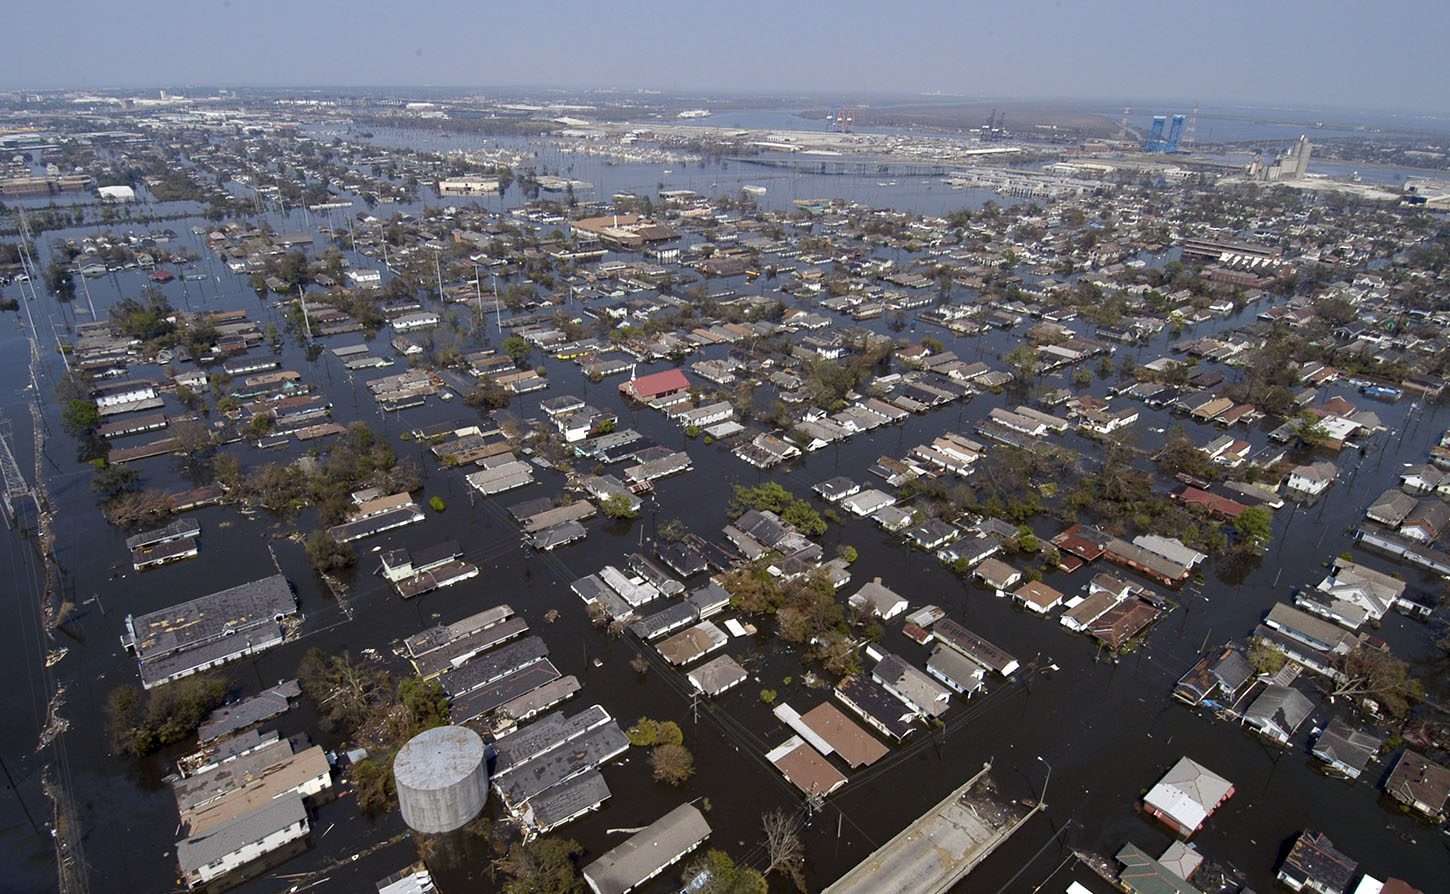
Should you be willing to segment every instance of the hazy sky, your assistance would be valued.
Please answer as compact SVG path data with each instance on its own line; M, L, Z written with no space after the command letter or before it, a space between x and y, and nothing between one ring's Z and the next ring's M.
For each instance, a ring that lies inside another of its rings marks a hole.
M668 90L823 92L846 96L936 91L982 97L1072 97L1141 101L1157 98L1450 112L1450 85L1438 48L1450 31L1450 4L1440 0L1195 2L1134 0L977 2L692 2L435 0L329 0L135 0L119 3L22 0L4 11L0 75L4 87L220 85L535 85L653 87Z

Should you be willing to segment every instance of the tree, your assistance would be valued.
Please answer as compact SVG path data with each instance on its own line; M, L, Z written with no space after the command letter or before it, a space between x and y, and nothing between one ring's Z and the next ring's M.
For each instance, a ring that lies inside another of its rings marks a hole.
M501 889L507 894L582 894L584 888L575 864L575 859L584 853L583 847L573 840L544 836L528 842L513 842L506 853L493 862L493 867L507 877Z
M97 469L96 475L91 482L92 491L108 499L129 491L135 490L140 474L134 469L120 465L102 464Z
M683 875L687 890L694 894L768 894L768 884L765 878L759 871L747 866L738 866L728 854L718 849L711 849L686 865Z
M410 739L419 732L449 723L449 698L437 679L425 681L415 676L408 676L399 683L396 700L405 708L405 721L398 737L402 739Z
M1286 662L1286 656L1266 640L1256 636L1251 641L1247 656L1248 661L1259 673L1270 675L1277 673Z
M600 511L610 518L631 519L638 517L638 510L626 494L618 493L612 493L600 501Z
M522 366L532 349L531 345L524 339L518 336L510 336L503 341L501 346L504 351L514 362L516 366Z
M659 722L648 717L640 717L634 726L625 732L632 745L646 747L664 744L682 744L684 735L678 724L672 721Z
M194 738L199 724L225 699L230 685L224 677L198 674L145 691L132 684L125 684L112 691L107 699L105 711L112 744L118 751L135 756L146 755L167 745Z
M330 532L324 529L318 529L307 536L305 547L310 566L321 573L347 567L355 563L357 557L351 547L337 541Z
M1424 699L1424 690L1420 681L1410 676L1407 663L1382 650L1362 644L1339 658L1335 663L1340 676L1330 689L1331 698L1345 697L1357 700L1372 700L1387 714L1395 718L1404 718L1412 707Z
M692 753L681 744L665 743L651 749L650 758L653 778L657 781L676 786L682 784L694 774L694 761Z
M98 409L91 401L78 397L68 401L61 413L63 423L67 431L74 435L80 435L97 427L100 423L100 417Z
M74 299L76 292L75 285L71 271L58 263L52 262L46 270L45 275L47 287L59 300L66 301Z
M349 654L328 655L315 647L306 653L298 669L298 679L303 692L312 700L320 716L323 731L340 729L349 734L362 725L373 708L380 705L386 707L394 692L389 674L383 669L363 667L353 663Z
M1298 416L1297 434L1298 438L1304 445L1312 448L1320 446L1328 440L1329 435L1318 416L1306 409Z
M1205 453L1199 449L1181 426L1176 426L1170 433L1167 441L1156 457L1159 471L1166 476L1172 476L1183 473L1201 477L1207 473L1208 459Z
M464 396L464 403L469 406L475 407L481 410L490 410L507 408L510 404L512 399L510 392L490 379L484 379L470 392Z
M801 891L806 891L803 871L804 865L804 847L800 837L801 820L798 814L777 808L761 815L761 821L765 836L768 863L765 873L777 872L792 879Z
M1037 366L1037 355L1036 350L1030 343L1023 341L1013 348L1004 358L1013 369L1015 377L1020 381L1029 378L1035 373Z
M352 771L352 786L357 798L359 806L365 811L372 813L380 812L391 809L396 800L396 786L391 766L391 755L382 755L375 759L370 757L354 764Z
M1271 532L1272 516L1269 510L1261 506L1247 508L1233 522L1235 530L1244 538L1257 543L1262 543L1268 539Z

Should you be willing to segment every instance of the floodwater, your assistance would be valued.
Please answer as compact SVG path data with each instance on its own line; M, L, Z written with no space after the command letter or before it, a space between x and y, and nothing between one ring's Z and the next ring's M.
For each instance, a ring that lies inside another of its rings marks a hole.
M19 796L0 799L4 890L47 890L55 887L50 838L27 825L20 803L42 824L50 817L37 778L44 755L32 754L48 683L38 669L40 652L64 644L70 653L51 670L65 690L70 729L62 739L93 891L175 889L176 811L163 777L181 748L138 762L110 754L101 720L106 693L137 675L118 641L124 618L281 570L296 585L305 622L299 639L225 670L235 687L248 693L291 676L306 649L359 652L506 601L548 642L555 665L584 684L565 712L598 702L627 725L640 715L679 721L697 761L697 775L677 791L650 781L647 760L633 753L603 770L614 796L601 811L560 830L585 846L590 861L624 837L609 830L644 826L687 798L708 801L713 845L762 866L758 815L774 806L800 810L801 798L762 758L790 734L757 697L767 687L802 713L831 695L807 686L798 656L764 637L733 640L726 650L752 672L749 682L694 711L683 676L657 662L642 678L627 665L637 646L592 628L568 583L649 544L660 523L677 517L706 538L718 535L731 485L776 480L805 497L811 485L839 473L872 485L866 468L882 454L899 456L943 429L967 432L992 407L1022 403L1011 394L979 396L764 473L683 434L659 414L623 407L613 378L592 385L569 363L546 359L551 387L516 400L511 412L534 417L538 400L569 393L617 410L649 439L691 451L694 471L658 482L655 497L632 524L591 520L587 540L544 555L525 551L504 506L561 491L562 474L540 469L534 485L486 500L471 498L461 470L439 470L402 432L429 422L467 418L474 412L455 400L382 416L363 383L394 369L348 374L327 351L312 363L290 338L282 362L329 395L338 421L364 420L425 472L421 501L442 496L448 509L423 523L362 541L346 600L334 600L307 568L300 546L274 536L317 524L307 511L289 523L220 506L195 513L203 529L201 556L142 574L131 572L122 532L103 523L88 487L90 476L49 404L45 475L56 510L57 554L80 615L42 643L28 544L9 534L3 561L17 585L0 618L15 634L0 660L12 684L0 698L8 718L0 739ZM1201 588L1189 585L1140 650L1115 663L1101 658L1091 642L954 578L929 557L854 516L832 526L823 539L827 554L848 543L860 553L848 592L877 576L916 606L931 603L1040 670L991 684L984 698L953 705L941 736L922 732L830 798L806 835L808 882L818 891L990 760L1008 797L1044 798L1050 806L971 876L971 891L1031 890L1073 847L1109 856L1130 840L1156 853L1170 836L1134 811L1138 797L1180 756L1193 757L1236 783L1237 793L1194 840L1202 854L1264 891L1289 840L1307 826L1324 832L1372 872L1396 874L1429 892L1450 868L1440 834L1382 805L1376 785L1382 766L1357 785L1328 779L1312 768L1302 731L1288 751L1269 748L1232 725L1190 712L1168 698L1172 685L1205 647L1248 635L1270 605L1323 575L1322 561L1351 547L1348 532L1366 503L1395 481L1403 462L1420 460L1450 422L1443 406L1374 403L1344 388L1330 388L1379 413L1389 430L1363 458L1344 453L1341 479L1317 507L1277 512L1274 541L1258 566L1237 574L1215 565ZM313 849L241 891L272 892L315 880L314 892L356 892L416 858L411 839L352 860L373 843L405 832L397 815L364 820L348 793L313 816ZM480 577L407 603L372 576L378 548L427 545L456 538ZM27 476L34 468L22 332L0 317L0 405L13 424L12 445ZM247 308L260 323L283 322L237 276L177 282L162 287L177 307ZM1444 678L1425 626L1392 614L1378 633L1428 677ZM459 845L440 875L444 891L492 890L480 850ZM963 358L993 361L1016 342L1009 333L966 339L920 324L909 336L938 338ZM140 462L145 487L190 487L201 473L184 457ZM653 166L600 166L582 174L606 196L625 182L653 190ZM838 177L801 177L800 191L879 204L874 186ZM1220 431L1142 408L1142 447L1153 448L1178 423L1203 442ZM89 283L98 311L143 287L142 274L131 270ZM328 748L345 745L319 733L306 703L274 723L283 734L310 732ZM247 466L299 456L305 450L232 445ZM892 627L883 644L920 666L928 653ZM42 342L41 390L48 396L60 369L51 338ZM61 310L46 296L31 309L62 327L86 302ZM1095 569L1047 576L1046 582L1070 594L1084 586ZM1142 347L1119 349L1142 363L1168 352L1167 334ZM279 231L303 229L309 221L298 211L272 219ZM1255 309L1193 330L1202 335L1249 320ZM187 220L167 223L186 247L199 247ZM716 280L712 288L765 289L770 283ZM1095 445L1069 434L1062 441L1092 458ZM468 347L498 342L491 320ZM706 167L689 173L704 186L725 172ZM1437 589L1438 582L1402 567L1413 585ZM645 890L668 891L678 876L669 871ZM1356 550L1355 558L1390 571L1397 567ZM1312 722L1322 726L1334 709L1321 703ZM1260 448L1267 443L1263 427L1247 436ZM350 334L327 341L328 348L360 340ZM1090 391L1102 396L1110 383L1095 378Z

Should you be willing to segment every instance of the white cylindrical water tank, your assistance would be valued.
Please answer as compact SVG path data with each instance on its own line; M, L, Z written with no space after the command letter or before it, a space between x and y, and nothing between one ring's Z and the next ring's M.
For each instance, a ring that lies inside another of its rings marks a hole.
M400 809L405 822L416 832L434 834L448 832L464 826L478 815L486 801L489 782L484 743L478 734L468 728L457 726L443 726L427 730L410 739L397 753L393 766Z

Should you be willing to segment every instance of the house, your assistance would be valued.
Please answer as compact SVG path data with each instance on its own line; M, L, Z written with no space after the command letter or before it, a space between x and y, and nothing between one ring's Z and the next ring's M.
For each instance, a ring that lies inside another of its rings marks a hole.
M1111 537L1097 528L1081 524L1075 524L1052 538L1052 542L1062 552L1069 553L1085 562L1091 562L1103 556Z
M1334 613L1324 612L1322 604L1307 603L1303 606L1308 610L1329 617L1352 628L1364 620L1378 620L1401 599L1407 586L1404 581L1346 559L1336 558L1329 574L1315 588L1329 600L1331 612L1345 603L1352 610ZM1349 623L1358 615L1359 622Z
M1135 894L1202 894L1199 890L1176 872L1135 845L1128 843L1114 857L1123 867L1119 874L1122 884ZM1071 894L1078 894L1077 888L1069 886L1066 890Z
M1184 838L1191 837L1224 801L1233 795L1235 790L1232 783L1185 756L1179 760L1150 790L1144 798L1144 810L1167 825Z
M937 558L945 564L952 564L961 561L969 568L996 554L1002 550L1002 542L995 538L982 535L971 535L937 551Z
M1323 729L1310 751L1315 757L1324 762L1329 771L1351 779L1358 779L1368 762L1375 756L1383 743L1381 739L1367 732L1353 728L1341 718L1336 717Z
M307 810L301 797L294 794L270 800L206 831L183 840L177 844L177 859L181 872L189 887L199 887L245 866L306 836L310 830Z
M1296 466L1291 470L1285 485L1290 492L1303 496L1316 496L1324 492L1335 479L1339 468L1332 463L1321 460L1310 464Z
M1190 568L1167 559L1153 552L1118 538L1111 538L1107 544L1104 554L1110 561L1125 566L1171 586L1180 584L1187 580L1191 572Z
M138 658L143 686L148 689L192 674L198 673L282 643L284 636L281 620L297 613L297 603L288 581L282 574L275 575L214 593L140 616L126 616L123 645Z
M889 753L889 749L851 720L843 713L828 702L822 703L799 717L800 722L850 766L855 767L872 764Z
M940 519L930 518L904 532L904 536L917 547L929 551L935 550L952 542L960 535L960 531L954 526Z
M1207 558L1206 554L1189 548L1177 538L1148 534L1134 537L1132 544L1167 559L1172 562L1185 567L1192 568Z
M1040 614L1045 614L1060 604L1064 598L1062 593L1040 581L1029 581L1011 593L1014 599L1028 609Z
M875 488L861 491L841 500L840 505L858 516L867 517L882 509L895 504L895 498Z
M1281 745L1286 745L1313 710L1313 702L1299 691L1290 687L1279 685L1269 685L1251 704L1242 717L1242 724L1255 729L1262 735Z
M1320 894L1345 894L1359 864L1335 849L1331 841L1324 834L1306 830L1300 836L1279 868L1277 875L1278 881L1293 891L1311 891Z
M1447 797L1450 797L1450 769L1435 763L1417 753L1406 749L1401 756L1385 784L1386 793L1395 800L1406 805L1430 819L1438 821L1445 817Z
M1431 543L1438 539L1440 535L1450 524L1450 505L1437 498L1427 498L1419 501L1402 522L1398 530L1401 535L1422 543Z
M1213 707L1231 705L1255 679L1255 670L1238 646L1226 645L1207 654L1180 678L1173 691L1173 697L1191 706L1205 705Z
M788 780L807 796L827 796L846 782L846 777L827 761L825 757L801 735L794 735L765 755L766 759L778 769ZM817 738L814 733L807 730L813 738Z
M852 675L843 678L837 685L834 693L836 698L853 711L870 726L897 742L902 741L917 728L912 724L915 714L877 682L869 677Z
M1271 609L1265 620L1265 625L1282 633L1286 637L1308 646L1316 650L1334 655L1347 654L1358 641L1353 634L1334 624L1294 608L1284 603L1278 603Z
M984 688L985 682L986 668L954 649L938 644L933 650L927 661L927 672L960 694L970 696Z
M1366 517L1370 520L1391 528L1397 528L1417 505L1415 498L1397 489L1392 488L1385 491L1366 511Z
M987 558L978 564L972 573L975 578L1001 595L1009 588L1021 581L1021 572L1003 561L993 558Z
M860 492L861 486L846 476L837 476L814 485L812 489L823 499L829 502L834 503Z
M924 719L938 717L949 708L950 692L926 674L899 657L874 646L867 646L866 652L868 656L876 658L877 662L872 671L872 679L907 706L913 713Z
M718 695L744 682L749 675L730 655L722 655L688 672L687 676L694 688L699 692L708 696Z
M606 853L583 869L583 877L593 894L625 894L655 877L701 844L712 832L702 813L691 804L683 804Z
M1450 474L1428 464L1418 464L1407 467L1402 473L1399 480L1402 488L1408 493L1421 496L1434 492L1450 479Z
M849 598L848 603L851 608L874 615L882 620L889 620L906 611L908 604L907 600L883 585L879 576L872 581L864 584L858 592Z

